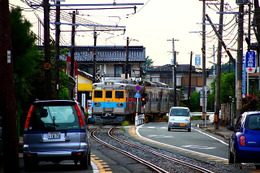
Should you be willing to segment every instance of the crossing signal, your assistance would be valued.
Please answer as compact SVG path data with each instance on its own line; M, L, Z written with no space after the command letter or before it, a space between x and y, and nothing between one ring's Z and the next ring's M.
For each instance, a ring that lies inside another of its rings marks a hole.
M147 94L146 93L142 93L141 96L141 102L143 107L146 103L147 101L146 95L147 97Z

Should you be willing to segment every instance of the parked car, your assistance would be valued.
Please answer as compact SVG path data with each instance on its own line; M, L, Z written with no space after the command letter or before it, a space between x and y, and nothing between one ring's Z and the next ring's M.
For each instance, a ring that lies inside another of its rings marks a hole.
M31 106L26 119L24 129L24 134L23 138L24 142L23 148L24 164L26 170L33 168L38 165L39 161L51 161L57 163L63 160L74 160L74 164L80 163L80 168L87 169L90 164L90 145L87 125L85 121L85 116L80 106L76 101L68 100L46 100L42 101L35 101Z
M234 131L230 138L229 145L229 163L231 164L236 163L234 164L243 163L260 163L260 156L259 158L260 152L260 111L256 111L252 112L246 112L241 115L238 120L235 127L231 126L227 128Z
M170 131L172 129L187 129L189 133L191 130L191 116L190 111L188 107L171 107L169 112L168 115L168 131Z

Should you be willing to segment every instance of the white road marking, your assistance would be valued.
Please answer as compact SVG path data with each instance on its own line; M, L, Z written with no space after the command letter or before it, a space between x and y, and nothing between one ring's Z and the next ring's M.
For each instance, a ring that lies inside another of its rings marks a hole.
M204 153L198 152L183 148L172 145L166 144L161 142L155 141L145 137L141 136L139 132L139 128L143 127L143 125L141 125L137 127L135 131L136 131L136 134L140 137L145 139L154 143L157 143L168 147L172 147L182 150L193 153L209 156L209 157L213 157L219 159L227 161L227 159L220 157ZM209 136L211 135L206 135L208 134L202 132L202 134L207 134L205 135ZM212 138L217 140L220 141L222 141L216 138ZM196 130L195 128L194 130Z
M180 147L188 148L201 149L206 150L210 150L218 148L216 147L203 146L197 145L184 145Z
M148 135L148 137L159 138L175 138L173 136L169 136L161 135Z
M228 146L228 143L224 142L224 141L213 136L201 131L197 129L193 129L196 130L198 132L207 136L220 142L223 143L223 144Z

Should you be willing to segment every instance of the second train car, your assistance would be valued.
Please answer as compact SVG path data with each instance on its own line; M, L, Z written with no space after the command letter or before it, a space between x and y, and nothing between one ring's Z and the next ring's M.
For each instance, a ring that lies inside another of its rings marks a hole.
M100 83L94 83L92 93L92 114L97 124L119 124L126 120L129 121L134 121L135 113L143 113L147 117L152 120L156 116L163 116L168 112L170 107L174 106L174 89L166 86L166 84L147 82L143 83L139 88L137 92L136 88L137 84L128 83L112 81L107 81ZM137 102L136 93L139 92L138 94L143 95L144 92L146 96L146 103L143 107L139 98ZM179 105L180 97L180 93L177 89L176 96L176 103L175 105Z

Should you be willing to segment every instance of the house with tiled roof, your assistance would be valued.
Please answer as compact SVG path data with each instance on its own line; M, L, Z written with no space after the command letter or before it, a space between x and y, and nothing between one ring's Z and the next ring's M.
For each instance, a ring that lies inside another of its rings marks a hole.
M191 93L195 91L199 91L202 87L203 82L202 81L202 71L195 68L195 66L191 66L191 70L189 64L178 64L176 68L176 88L186 88L183 92L185 98L187 99L188 94L189 90L190 74L191 76ZM155 67L147 72L149 74L148 79L149 80L153 82L160 82L165 83L169 85L173 85L173 69L172 65L168 64L164 65Z
M104 78L124 78L125 74L126 66L127 63L128 77L132 79L136 79L140 77L140 69L143 63L145 63L145 48L142 46L129 46L128 48L125 46L78 46L72 47L68 46L61 46L61 48L67 48L71 50L74 48L75 52L74 54L74 58L77 62L78 66L81 70L85 71L90 74L93 74L94 65L96 68L96 77L99 78L100 76ZM67 57L61 54L60 59L66 60ZM68 56L71 56L70 51Z

